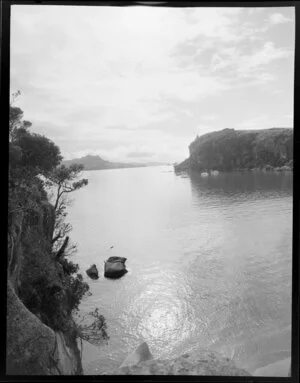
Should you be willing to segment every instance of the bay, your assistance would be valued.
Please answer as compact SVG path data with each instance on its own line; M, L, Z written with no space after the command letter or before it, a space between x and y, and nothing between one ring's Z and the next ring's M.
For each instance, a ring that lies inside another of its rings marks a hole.
M90 285L91 296L85 298L80 307L81 313L86 313L98 307L106 319L110 338L107 344L97 347L84 342L83 363L85 374L102 374L119 366L128 354L142 342L146 340L154 357L168 358L201 348L208 348L233 358L237 365L246 369L251 373L280 360L291 358L291 291L292 257L292 174L268 173L263 174L241 173L220 174L203 178L199 174L175 175L171 166L154 167L95 171L84 172L84 177L89 179L89 185L73 194L73 201L69 209L68 221L73 225L71 237L78 247L78 252L72 257L72 261L78 263L83 277ZM118 281L103 278L104 261L110 256L127 257L128 273ZM85 271L93 262L97 265L100 276L99 280L93 281L86 276Z

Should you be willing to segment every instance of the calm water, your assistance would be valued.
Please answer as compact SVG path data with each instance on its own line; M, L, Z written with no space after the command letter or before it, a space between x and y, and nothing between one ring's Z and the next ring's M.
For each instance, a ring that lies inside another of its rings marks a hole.
M119 366L130 351L146 340L154 357L169 357L202 347L218 351L234 359L238 365L252 372L259 367L290 357L291 329L292 218L292 174L231 174L202 178L198 175L176 177L171 166L158 167L84 172L90 184L73 195L73 204L69 209L69 220L73 226L72 237L78 245L79 251L73 258L90 284L92 295L83 301L80 311L88 312L97 307L106 318L110 337L108 345L97 347L85 343L83 354L85 374L100 374ZM127 257L128 274L118 280L103 279L104 260L110 256ZM98 281L92 281L86 277L85 270L94 262L101 273Z

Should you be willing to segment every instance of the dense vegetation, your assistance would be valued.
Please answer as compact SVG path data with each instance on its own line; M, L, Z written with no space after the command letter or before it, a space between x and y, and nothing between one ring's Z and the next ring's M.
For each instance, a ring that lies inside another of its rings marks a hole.
M9 139L9 185L8 208L8 274L17 281L14 286L18 295L26 307L46 324L54 330L62 331L73 336L89 340L89 328L76 324L73 318L83 297L89 289L88 284L83 281L82 275L78 273L79 267L67 258L74 249L69 240L68 235L72 228L66 221L67 194L79 189L89 182L85 179L77 180L83 167L75 164L69 167L61 164L62 158L59 148L50 140L44 136L30 132L31 122L23 120L23 111L11 103L10 110ZM107 339L105 319L96 310L92 315L94 319L92 336L95 337L95 327L98 341ZM21 93L17 92L13 97L13 101ZM20 271L15 272L17 263Z
M273 168L288 167L292 170L293 162L293 130L288 128L271 128L273 129L251 130L242 130L226 129L219 131L205 134L195 139L189 146L190 157L182 163L174 167L177 170L185 170L189 169L199 171L206 171L210 170L227 171L239 170L262 169L270 170Z

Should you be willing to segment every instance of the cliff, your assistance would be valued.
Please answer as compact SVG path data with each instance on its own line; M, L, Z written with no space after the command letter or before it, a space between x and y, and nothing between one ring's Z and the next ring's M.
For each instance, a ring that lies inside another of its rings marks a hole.
M8 231L8 256L7 315L7 357L6 362L7 374L14 375L73 375L82 374L82 369L79 350L77 346L69 300L70 296L70 276L66 275L61 264L55 260L51 251L51 242L55 217L54 208L48 201L39 181L33 179L28 199L34 202L34 208L27 211L16 211L9 216Z
M18 297L13 288L11 282L8 282L7 291L7 340L6 373L9 375L73 375L81 373L81 365L79 355L76 349L71 345L67 335L62 332L56 332L42 322L38 317L28 310Z
M219 131L208 133L196 138L189 146L190 157L175 167L175 171L193 170L202 172L212 170L224 171L243 170L260 169L271 170L275 168L277 170L292 170L293 164L293 129L289 128L271 128L273 129L250 130L242 130L226 129Z

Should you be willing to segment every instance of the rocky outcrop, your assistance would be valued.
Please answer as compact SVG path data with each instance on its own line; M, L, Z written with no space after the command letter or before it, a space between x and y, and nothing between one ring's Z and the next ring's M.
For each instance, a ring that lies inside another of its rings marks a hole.
M8 277L7 298L7 330L6 363L7 373L11 375L82 375L82 368L80 354L76 341L76 335L71 325L72 319L68 306L69 297L66 292L68 288L66 276L60 263L55 260L51 251L52 247L51 243L55 214L53 207L47 200L43 199L36 202L36 208L28 212L20 212L10 216L8 238L8 266L7 273Z
M23 258L23 254L21 242L21 237L23 232L24 212L19 212L21 213L16 214L14 218L14 223L10 227L8 234L8 269L7 267L8 278L16 290L20 284L20 272Z
M98 270L95 264L93 264L90 268L86 270L87 275L92 279L94 279L94 280L99 278Z
M151 353L146 351L148 347L143 342L133 354L126 359L119 369L111 373L114 375L191 375L224 376L251 376L248 372L236 366L232 359L226 358L219 354L204 350L202 350L196 353L187 353L175 358L167 360L153 359ZM135 361L139 362L133 365L134 360Z
M81 364L79 356L72 348L67 346L67 336L61 332L56 332L41 322L39 318L30 312L21 301L16 294L10 282L8 282L7 289L7 340L6 373L9 375L77 375L82 373Z
M113 279L122 277L122 276L128 272L125 265L127 258L121 257L111 257L105 262L104 277Z
M56 340L54 331L45 325L25 307L15 293L9 281L7 291L7 342L6 365L6 370L7 374L18 375L51 375L53 372L54 362L52 358L55 348Z
M47 272L54 278L54 273L57 277L57 272L55 268L55 263L50 259L51 249L51 243L53 228L55 217L55 213L52 205L46 201L39 201L39 210L33 213L27 214L20 212L14 215L9 226L8 239L8 278L15 289L17 294L22 293L23 287L28 287L29 281L37 278L45 271L40 268L37 263L33 264L34 257L37 257L37 262L44 263L48 268Z
M143 342L126 358L120 367L120 368L133 366L140 363L144 361L151 360L153 359L153 356L150 351L147 343Z
M63 375L82 375L83 373L81 365L81 360L79 352L73 343L70 339L69 335L61 332L55 332L56 338L56 345L54 357L55 363L55 369L59 371ZM53 373L56 370L52 369Z

